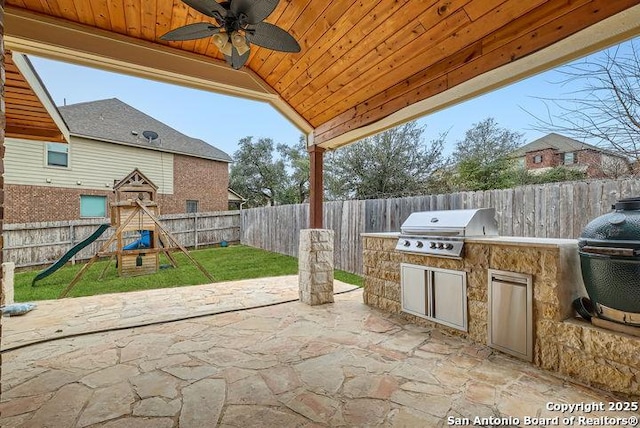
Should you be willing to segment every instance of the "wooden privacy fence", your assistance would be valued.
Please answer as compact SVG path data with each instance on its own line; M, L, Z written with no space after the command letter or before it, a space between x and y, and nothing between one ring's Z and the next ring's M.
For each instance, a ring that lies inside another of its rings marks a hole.
M335 230L335 268L362 274L362 240L360 234L366 232L398 232L401 225L411 212L420 211L494 207L496 211L500 235L560 238L577 238L589 221L611 210L611 205L619 198L640 196L640 179L620 179L556 183L507 189L362 201L324 202L325 228ZM292 256L298 255L299 231L308 227L308 204L300 204L242 210L241 216L241 243Z
M3 233L4 245L4 261L14 262L17 267L37 266L54 262L73 246L92 234L100 224L107 223L109 219L83 219L83 220L48 222L21 224L5 224ZM166 215L160 216L161 222L176 238L184 247L193 248L217 244L224 240L231 243L240 241L240 220L238 211ZM74 260L89 260L114 231L112 227L98 239L74 256ZM139 236L135 233L128 236L127 243L136 240Z

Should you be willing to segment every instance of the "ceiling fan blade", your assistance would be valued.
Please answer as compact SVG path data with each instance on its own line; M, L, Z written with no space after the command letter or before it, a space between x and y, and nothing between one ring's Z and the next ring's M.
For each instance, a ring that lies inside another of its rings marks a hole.
M242 55L240 55L236 47L234 46L232 50L231 61L230 63L232 67L236 70L242 68L247 61L249 57L250 53L250 49L246 49L248 50ZM227 62L229 62L228 59Z
M170 31L160 37L160 39L170 41L178 41L191 40L208 37L220 32L221 28L215 26L209 23L193 23Z
M181 0L186 4L191 7L208 16L216 18L214 12L218 12L223 19L226 16L227 10L220 4L214 0Z
M278 51L295 53L300 52L301 49L296 39L287 32L279 27L265 22L260 22L247 29L246 36L247 41L262 47Z
M247 17L247 23L252 24L256 24L262 21L272 13L278 4L280 0L232 0L230 7L232 12L238 17L240 13L244 13Z

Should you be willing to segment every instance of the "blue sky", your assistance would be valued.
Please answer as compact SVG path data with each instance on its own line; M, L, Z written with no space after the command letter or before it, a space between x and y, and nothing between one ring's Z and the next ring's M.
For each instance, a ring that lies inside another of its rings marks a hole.
M290 122L267 104L103 71L35 57L30 57L34 66L57 105L70 104L115 97L125 102L187 135L201 139L233 155L241 138L248 136L272 138L276 143L294 144L301 134ZM545 135L532 129L536 121L526 111L543 116L547 115L545 104L537 98L556 98L565 90L551 82L557 82L562 78L557 71L552 70L419 119L419 123L427 126L426 140L434 138L442 132L449 131L445 151L449 153L472 125L488 117L494 117L501 126L524 134L526 143Z

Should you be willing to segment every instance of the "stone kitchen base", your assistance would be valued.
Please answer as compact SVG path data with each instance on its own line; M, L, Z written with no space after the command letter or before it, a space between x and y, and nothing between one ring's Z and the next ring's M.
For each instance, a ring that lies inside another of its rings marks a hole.
M582 283L576 240L502 237L470 239L465 241L464 257L460 260L406 253L396 251L397 234L364 234L364 303L391 313L400 314L418 324L433 326L435 323L417 316L401 313L400 263L404 263L466 272L468 333L438 325L441 329L486 345L488 338L488 269L492 269L533 275L533 364L585 384L618 393L640 396L640 338L600 328L576 317L570 305L574 297L587 296Z

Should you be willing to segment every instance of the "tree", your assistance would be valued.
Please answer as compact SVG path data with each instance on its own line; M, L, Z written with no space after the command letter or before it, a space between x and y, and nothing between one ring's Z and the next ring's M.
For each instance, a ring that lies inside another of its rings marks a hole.
M513 183L513 162L510 158L510 154L522 144L523 134L499 127L494 118L490 117L482 121L474 124L466 131L465 138L457 143L452 158L456 165L458 189L473 190L484 190L510 187Z
M436 171L444 166L444 159L442 153L445 134L427 144L423 139L424 127L421 127L414 121L367 138L351 145L337 150L328 156L326 162L326 176L327 198L332 199L360 199L394 197L425 193Z
M279 153L287 163L287 168L289 172L287 179L287 183L282 203L289 203L293 204L307 201L309 194L310 166L309 156L307 150L306 138L301 135L297 144L293 146L279 144L277 148Z
M580 140L592 141L596 144L636 161L640 161L640 56L638 42L631 41L563 67L559 71L563 77L558 83L564 87L568 86L578 88L556 99L543 99L549 112L548 117L543 118L533 115L537 121L536 129L568 134ZM553 109L560 112L552 114Z
M274 142L268 138L260 138L257 142L253 142L253 137L245 137L239 141L239 149L233 155L234 163L231 169L230 178L230 187L247 199L247 205L251 207L267 205L275 205L284 192L287 185L287 175L285 167L285 162L281 159L274 158Z

